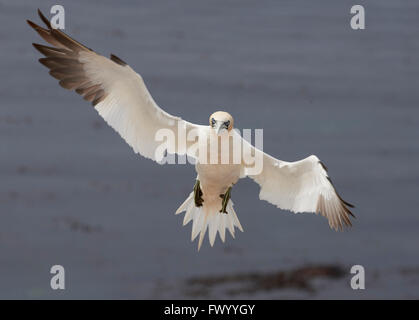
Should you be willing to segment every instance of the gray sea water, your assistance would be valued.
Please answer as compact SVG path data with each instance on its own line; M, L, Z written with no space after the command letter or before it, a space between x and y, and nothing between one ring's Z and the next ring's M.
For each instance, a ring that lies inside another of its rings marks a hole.
M200 252L190 240L191 226L182 227L183 218L173 214L193 188L195 173L193 166L160 166L135 154L112 129L107 126L91 106L74 93L62 89L37 60L41 56L30 44L41 41L25 22L27 18L39 22L35 11L38 7L46 13L56 1L16 1L0 1L0 71L0 298L46 299L93 298L167 299L178 298L271 298L275 299L302 298L312 299L419 298L419 65L419 3L415 1L357 1L366 9L366 30L353 31L349 24L352 1L220 1L59 1L66 9L66 32L103 55L116 54L142 75L156 102L167 111L193 122L205 124L212 111L223 109L233 114L237 128L264 128L264 151L284 160L294 161L315 153L328 167L330 175L343 198L356 205L353 229L339 233L330 230L324 218L310 214L291 214L258 199L258 186L249 179L240 181L231 192L244 231L211 248L206 240ZM199 291L189 290L188 279L249 273L263 274L297 269L308 265L340 266L346 274L336 279L320 278L312 281L314 292L293 288L239 292L232 296L230 288L215 286ZM50 288L50 267L59 264L66 269L66 290L54 291ZM365 267L365 290L351 290L349 268L357 263Z

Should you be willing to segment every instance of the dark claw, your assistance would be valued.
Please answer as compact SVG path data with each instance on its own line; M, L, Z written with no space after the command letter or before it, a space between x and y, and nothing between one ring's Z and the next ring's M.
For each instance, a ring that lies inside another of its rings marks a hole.
M200 181L198 180L196 180L196 182L194 186L194 199L195 205L196 207L200 207L202 206L204 201L202 198L203 193L200 187Z
M222 207L220 211L218 212L228 214L226 210L226 207L231 196L231 187L229 187L226 192L225 194L221 194L220 197L221 198L223 199L222 203Z

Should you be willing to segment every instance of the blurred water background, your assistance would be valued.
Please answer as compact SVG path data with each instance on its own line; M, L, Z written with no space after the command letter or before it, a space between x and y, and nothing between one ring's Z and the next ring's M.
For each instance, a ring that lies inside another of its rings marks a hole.
M176 298L268 298L272 299L305 298L312 299L419 298L419 89L419 1L250 1L59 1L66 9L66 32L99 53L118 55L142 75L156 102L167 111L193 122L205 124L212 111L223 109L233 114L237 128L264 128L264 151L284 160L293 161L315 154L326 163L337 188L344 198L356 205L354 228L340 234L330 230L324 218L309 214L293 215L258 199L258 186L249 179L240 181L231 192L235 207L245 231L211 248L206 240L200 253L190 239L191 226L182 227L182 218L173 213L193 188L195 168L183 165L161 166L134 154L115 132L105 124L92 107L75 94L62 89L37 60L40 56L30 44L41 41L25 22L27 18L39 22L35 11L38 7L50 16L49 9L56 1L17 1L0 1L1 77L0 100L0 298L44 299L89 298L171 299ZM253 281L247 275L257 275L269 282L277 280L273 274L304 268L339 268L338 276L316 277L310 281L311 290L291 285L245 291L243 281ZM53 291L50 287L50 267L57 264L64 265L66 272L66 291ZM350 7L355 4L363 4L366 11L366 30L355 31L350 28ZM350 286L350 266L362 264L366 271L366 289L354 291Z

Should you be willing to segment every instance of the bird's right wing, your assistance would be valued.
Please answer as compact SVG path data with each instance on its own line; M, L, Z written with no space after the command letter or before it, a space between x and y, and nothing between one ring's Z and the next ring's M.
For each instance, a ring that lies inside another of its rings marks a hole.
M41 27L30 21L27 23L46 41L53 47L36 44L32 45L46 57L38 60L44 65L50 69L50 75L59 80L59 84L66 89L74 90L86 100L91 102L97 111L111 127L115 129L128 144L138 153L145 157L158 161L162 159L164 152L155 153L164 141L166 142L168 153L186 154L189 148L195 142L185 139L183 133L187 136L192 130L196 130L197 134L201 131L207 130L207 126L196 125L171 115L160 108L155 102L146 87L141 76L135 72L132 68L113 54L110 59L96 53L73 39L60 30L52 28L50 23L38 9L39 14L47 29ZM172 132L174 139L165 141L164 133L160 141L156 140L156 135L162 128ZM180 136L179 131L184 131Z
M353 206L341 198L335 189L328 175L326 167L316 156L312 155L299 161L293 162L287 162L275 158L250 145L250 143L243 139L243 157L248 158L253 158L262 162L261 170L256 173L246 173L250 166L243 161L244 173L260 185L260 189L259 199L267 201L282 209L289 210L296 213L306 212L319 213L328 219L330 227L336 230L341 229L345 226L351 226L350 216L353 216L349 208Z

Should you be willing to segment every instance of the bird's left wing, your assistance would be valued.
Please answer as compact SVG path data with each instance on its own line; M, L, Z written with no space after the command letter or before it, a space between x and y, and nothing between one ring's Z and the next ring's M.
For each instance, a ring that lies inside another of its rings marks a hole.
M54 29L42 13L38 10L39 15L47 28L43 28L28 20L28 24L47 42L53 47L36 44L32 45L46 57L38 60L44 65L50 69L50 75L59 80L59 84L66 89L74 90L86 100L91 102L98 112L110 126L114 128L133 149L145 157L158 161L162 160L165 151L156 154L157 149L165 142L169 153L186 154L192 142L183 137L184 133L187 137L191 130L205 130L206 126L196 125L171 115L160 108L154 101L146 87L141 76L135 72L132 68L116 56L111 55L110 59L96 53L73 39L58 29ZM158 142L155 135L160 129L166 129L172 132L173 139L164 141L168 136L163 133ZM178 134L182 130L182 135Z
M249 166L243 160L244 173L260 185L260 192L259 196L261 200L265 200L273 204L282 209L286 209L296 213L306 212L319 213L328 219L330 227L336 230L341 229L345 226L351 226L351 222L348 216L353 216L350 210L353 206L341 198L334 187L331 180L328 175L326 167L316 156L312 155L302 160L294 162L288 162L279 160L259 150L243 139L243 149L244 157L250 157L257 159L256 152L263 163L262 169L256 174L247 173Z

